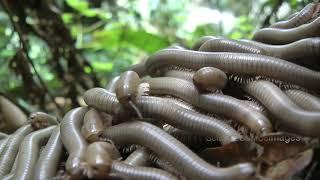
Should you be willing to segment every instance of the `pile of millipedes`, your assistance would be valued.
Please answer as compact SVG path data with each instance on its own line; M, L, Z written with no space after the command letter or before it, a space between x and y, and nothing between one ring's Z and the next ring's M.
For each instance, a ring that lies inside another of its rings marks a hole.
M255 33L252 40L234 40L209 36L203 37L190 49L175 45L159 51L149 57L145 62L133 66L112 80L106 88L95 88L87 90L82 97L88 106L76 108L68 112L61 121L50 115L40 112L33 113L27 119L20 110L4 97L0 97L0 110L3 121L1 129L5 129L8 134L1 134L0 147L0 175L1 179L117 179L270 179L308 178L320 175L317 157L319 152L320 122L320 15L320 3L311 3L287 20L276 23Z

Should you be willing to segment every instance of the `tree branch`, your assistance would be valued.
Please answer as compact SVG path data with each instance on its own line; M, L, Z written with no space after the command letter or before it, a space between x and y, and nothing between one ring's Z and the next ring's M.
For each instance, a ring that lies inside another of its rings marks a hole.
M270 25L270 20L272 16L273 15L278 11L283 2L283 0L277 0L275 4L272 9L271 13L266 17L262 24L262 27L265 27Z
M7 13L13 26L15 30L18 34L20 42L20 45L25 54L26 58L30 64L33 69L35 74L39 81L41 85L47 93L49 97L58 109L59 109L60 113L63 113L63 110L55 100L53 95L51 93L43 80L37 70L33 62L28 53L27 42L26 36L23 33L17 21L20 21L14 19L14 14L12 13L6 0L2 0L1 3L1 4L3 8Z

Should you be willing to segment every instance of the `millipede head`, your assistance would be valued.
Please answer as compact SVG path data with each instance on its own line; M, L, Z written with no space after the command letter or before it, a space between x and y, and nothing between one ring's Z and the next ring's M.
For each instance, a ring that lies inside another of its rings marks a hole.
M227 82L227 77L225 73L221 70L213 67L205 67L200 69L194 74L193 79L194 84L201 90L206 91L212 91L218 89L223 89L225 86Z
M112 162L112 158L110 152L108 151L108 147L107 147L109 143L105 142L94 142L88 146L87 151L85 157L87 163L88 163L90 170L90 176L92 176L94 178L100 178L107 177L110 171L111 166Z

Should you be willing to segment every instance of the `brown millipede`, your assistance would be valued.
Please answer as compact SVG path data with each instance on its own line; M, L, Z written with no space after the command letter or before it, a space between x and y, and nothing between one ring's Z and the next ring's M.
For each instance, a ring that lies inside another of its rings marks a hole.
M108 91L101 88L93 88L86 91L83 96L84 100L88 106L94 107L94 108L105 112L109 114L117 114L117 110L119 109L120 104L118 100L117 99L116 95Z
M249 107L245 104L237 99L230 96L216 94L208 95L200 95L200 102L199 106L211 112L215 112L230 118L237 120L248 127L257 135L263 135L269 133L273 131L273 127L269 119L261 113Z
M163 97L163 99L168 99L172 102L177 106L187 109L194 111L195 111L194 107L189 103L187 103L187 102L180 99L181 98L169 97Z
M118 99L120 103L126 104L127 102L135 98L135 97L137 93L138 87L140 83L140 78L138 74L133 71L127 71L123 73L122 73L117 84L116 93Z
M291 131L295 133L300 133L298 134L309 136L318 137L320 134L319 127L320 129L320 112L316 112L306 111L300 108L283 92L277 86L270 82L266 81L254 81L244 86L244 90L251 95L261 102L272 114L279 119L279 123L287 128Z
M319 36L320 34L319 30L320 26L320 17L317 18L311 22L294 28L288 29L267 28L262 29L254 33L253 40L255 40L261 42L272 44L286 44L290 43L306 38Z
M227 76L224 72L219 69L212 67L204 67L195 72L195 73L193 77L193 81L196 86L201 90L206 91L214 91L218 89L223 89L225 86L227 82Z
M33 179L38 180L49 179L53 179L53 178L56 174L58 169L58 165L62 156L63 151L63 147L60 134L60 126L58 125L53 131L45 147L40 154L34 169L34 173Z
M214 39L206 41L199 49L199 51L210 52L233 52L246 53L261 54L265 54L264 50L261 48L253 45L245 44L235 40L229 39L220 38L218 39Z
M147 72L145 68L144 62L142 62L137 64L136 64L129 67L128 70L128 71L132 71L136 72L139 76L139 77L143 77L143 76L147 75Z
M56 126L51 126L46 128L35 131L26 136L22 142L19 149L19 153L17 167L14 173L13 179L17 179L26 180L33 179L34 168L40 151L40 147L47 142L52 132Z
M188 147L194 149L200 148L209 145L213 145L214 143L214 141L212 141L208 142L207 139L213 139L213 138L197 135L187 131L176 128L167 124L163 128L166 132L184 144ZM216 140L215 145L218 145L218 141L217 142Z
M163 76L168 77L173 77L187 80L192 82L193 80L194 72L185 71L181 70L169 70L165 72Z
M19 154L19 152L18 152L14 162L10 171L10 173L2 177L2 180L8 180L12 179L13 175L14 177L14 172L16 171L18 162Z
M316 6L316 4L314 3L310 3L304 7L300 12L293 17L288 20L284 21L277 22L270 26L272 28L276 28L287 29L296 27L306 23L312 18L313 13Z
M8 132L12 132L19 128L25 124L27 120L27 117L23 111L10 101L4 97L2 96L0 96L0 111L2 115L6 125L7 125L5 129Z
M112 173L117 173L124 176L128 177L133 180L151 180L149 179L158 180L178 180L178 178L167 172L163 170L154 168L148 167L135 166L129 165L123 162L119 162L115 161L112 163L111 170Z
M312 38L307 38L296 41L288 44L280 45L272 45L254 41L248 40L241 40L241 42L247 44L259 47L265 50L264 56L265 55L271 56L287 60L288 61L295 62L299 62L298 60L302 58L316 57L320 57L320 38L316 37Z
M136 99L136 104L140 111L145 114L149 117L162 120L169 124L177 127L183 129L204 135L217 138L223 144L227 144L232 142L236 142L243 138L241 135L230 126L222 121L196 112L192 110L187 109L180 106L176 106L174 102L170 99L164 99L156 97L148 97L142 96ZM84 98L87 104L99 110L107 112L114 112L119 105L119 101L115 100L115 95L101 88L94 88L86 91ZM99 97L94 99L90 97Z
M132 152L123 162L129 164L129 165L138 166L147 166L151 163L150 160L149 155L150 157L150 152L147 148L141 147Z
M82 135L81 134L81 125L82 125L85 114L88 110L88 108L82 107L78 108L76 108L70 111L64 116L60 126L61 135L61 139L66 149L69 154L69 156L66 163L66 169L69 174L74 177L81 177L82 173L85 169L85 162L84 158L87 146L88 146L86 141Z
M175 65L189 68L197 70L203 67L215 67L227 73L241 75L250 75L254 76L257 75L275 79L307 87L311 89L319 89L320 87L319 80L320 82L320 72L313 71L307 68L276 58L257 54L235 53L231 53L225 52L221 53L215 52L201 52L186 50L177 50L172 49L168 50L162 50L149 57L146 63L146 68L151 75L160 75L156 72L161 70L161 67Z
M201 109L227 117L240 122L246 125L258 135L271 132L272 130L272 125L266 117L260 113L248 107L240 101L234 97L225 95L217 94L199 94L195 86L191 83L187 81L181 79L173 78L162 77L158 78L151 78L147 80L150 86L149 94L171 95L178 97L191 104Z
M261 113L267 117L268 113L267 114L266 110L262 105L255 101L249 100L239 100L241 101L245 104L252 108L253 109Z
M84 138L90 143L94 142L99 140L100 136L103 131L104 128L102 120L100 115L98 111L92 108L85 114L84 118L83 123L81 130L81 132Z
M0 156L2 152L5 148L10 136L9 136L5 138L0 140ZM0 162L2 158L3 157L0 157Z
M149 93L152 95L169 95L177 97L195 106L197 106L199 102L199 96L200 94L195 85L191 82L181 79L169 77L158 77L156 78L150 78L145 81L149 84Z
M114 141L119 146L126 144L139 144L151 149L151 150L160 155L166 160L173 164L179 171L188 178L193 179L247 179L253 175L256 169L249 163L244 163L236 165L226 168L218 168L211 165L206 162L199 157L184 145L161 129L149 123L136 121L131 121L116 125L111 127L105 131L105 135Z
M285 92L288 97L299 106L304 109L310 111L320 111L320 100L319 98L308 93L300 90L295 90L291 89L293 90L286 90Z
M138 89L140 82L140 78L138 74L136 72L132 71L126 71L120 75L120 77L117 83L116 94L117 98L121 104L125 107L131 107L137 114L140 118L142 118L141 114L134 104L134 100L137 95Z
M89 167L87 168L88 170L83 174L85 174L90 178L99 178L99 179L107 177L110 171L112 162L112 158L108 151L106 147L108 143L106 142L93 142L93 143L89 145L86 151L85 155L85 159L88 164Z
M102 144L104 149L107 151L110 156L112 160L122 160L122 159L121 155L119 151L115 145L112 140L108 139L107 138L104 142L100 142L100 144Z
M203 44L209 40L216 39L216 37L212 36L204 36L200 38L199 38L194 45L193 44L192 50L199 50L199 49Z
M37 129L41 129L47 127L51 125L57 125L58 123L58 119L55 117L46 113L42 112L35 112L30 114L28 119L30 122L33 128L37 130Z
M9 173L13 164L19 149L19 145L26 135L27 135L34 130L33 129L30 124L23 126L16 130L9 138L3 151L1 152L0 157L2 158L0 162L0 176L1 178L5 175Z
M19 160L20 148L17 154L14 162L11 169L9 174L5 175L7 176L11 174L15 175L14 174L15 170L16 171Z
M159 156L152 152L150 155L150 161L152 161L152 164L174 175L180 179L181 180L186 180L186 177L185 177L169 162L165 160L160 158Z
M121 76L115 76L115 77L111 79L105 89L106 89L110 92L115 93L115 91L117 87L117 83L120 77Z

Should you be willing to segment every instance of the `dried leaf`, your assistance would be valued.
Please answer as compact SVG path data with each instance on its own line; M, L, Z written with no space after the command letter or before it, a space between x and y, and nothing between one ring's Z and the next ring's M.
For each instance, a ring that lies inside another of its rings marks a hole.
M200 153L200 156L207 161L213 164L221 164L222 166L226 166L242 162L247 162L251 161L256 158L257 154L257 150L255 146L248 141L243 141L241 142L233 143L229 144L219 147L211 148L207 148Z
M291 179L292 177L293 176L302 170L311 162L313 154L313 150L311 149L309 149L305 151L298 154L293 157L282 161L276 164L268 169L265 176L269 178L276 179Z
M292 134L282 132L278 132L276 133L272 133L262 137L257 140L256 142L264 148L263 154L261 155L260 159L266 163L270 165L271 165L287 158L295 155L300 152L304 151L310 147L306 140L300 136Z

